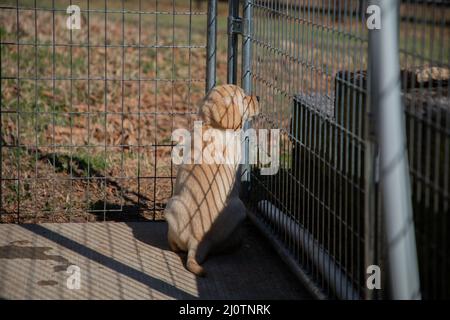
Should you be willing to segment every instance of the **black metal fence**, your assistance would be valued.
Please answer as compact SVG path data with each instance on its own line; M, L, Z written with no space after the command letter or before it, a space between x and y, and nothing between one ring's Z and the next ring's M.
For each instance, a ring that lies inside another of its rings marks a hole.
M255 128L281 128L280 170L275 176L260 175L260 166L252 167L250 204L255 216L297 263L301 274L320 296L346 298L376 298L389 297L389 287L395 286L395 279L387 280L387 247L384 241L382 208L378 182L380 176L373 110L369 109L367 95L368 91L369 47L366 9L368 2L361 6L363 1L243 1L251 16L243 33L251 42L251 70L242 70L243 75L250 72L251 84L247 89L261 97L262 114L255 124ZM423 298L449 297L450 280L446 272L449 268L449 190L450 106L448 85L450 65L448 5L438 1L420 2L403 0L399 9L401 21L399 35L402 98L406 116L407 139L411 173L413 212L415 221L421 285ZM368 290L366 283L368 276L367 267L371 265L381 266L383 282L381 290Z
M402 70L402 92L406 118L407 144L411 176L412 198L421 284L423 298L450 298L450 277L447 272L450 268L450 239L449 235L450 225L450 89L450 10L449 3L444 1L430 1L422 5L415 5L410 1L405 4L410 5L409 12L412 18L400 23L400 29L403 35L400 45L400 62Z
M366 123L362 110L366 90L362 76L354 72L367 69L367 33L358 10L355 15L346 14L350 6L357 2L341 2L337 4L320 7L309 2L284 2L282 7L275 1L253 1L252 39L252 90L261 97L263 112L256 127L282 128L280 159L281 167L275 176L260 176L256 167L252 173L252 188L258 190L252 200L261 217L279 237L308 275L327 295L354 298L363 295L365 283L365 231L364 206L365 202L364 133Z

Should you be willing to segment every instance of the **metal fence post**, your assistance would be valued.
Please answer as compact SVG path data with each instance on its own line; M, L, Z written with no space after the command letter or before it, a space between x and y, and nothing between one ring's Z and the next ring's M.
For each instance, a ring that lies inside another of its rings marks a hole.
M252 6L250 0L245 0L243 10L243 28L242 51L242 66L241 64L242 72L242 87L246 93L250 93L251 91L251 41L250 37L252 33ZM242 174L242 180L244 183L244 188L249 185L250 179L249 149L249 142L247 138L245 142L244 162ZM244 131L250 128L248 121L244 125Z
M206 82L206 86L205 90L207 94L216 84L216 56L217 24L217 0L208 0L207 26L207 59Z
M2 82L3 84L2 78L3 80L2 73L2 63L3 59L2 55L3 47L2 40L3 42L2 34L0 31L0 210L4 209L3 208L3 156L2 158L3 150L3 124L1 108L3 106L2 97L3 99Z
M399 0L371 0L368 5L375 5L380 8L381 20L381 28L369 30L370 84L369 92L371 108L376 115L377 135L380 151L380 177L384 210L384 216L389 264L390 279L392 284L392 298L397 299L420 299L420 290L414 224L412 214L411 194L410 185L405 133L405 122L400 92L399 38L398 33Z
M228 38L227 61L227 83L232 84L237 84L237 65L238 51L237 53L238 45L238 34L232 30L235 18L238 18L239 12L239 0L230 0L229 3L228 29Z
M242 88L248 93L250 93L251 89L251 41L250 37L252 32L252 10L253 8L250 0L245 0L243 10L243 28L242 51Z

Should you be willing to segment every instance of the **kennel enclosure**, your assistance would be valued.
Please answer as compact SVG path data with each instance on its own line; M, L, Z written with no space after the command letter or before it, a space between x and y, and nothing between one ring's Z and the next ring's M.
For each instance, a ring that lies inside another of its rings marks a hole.
M396 263L389 254L396 244L385 240L391 232L386 227L389 195L403 201L402 210L414 216L406 225L414 229L415 243L420 278L420 292L409 292L411 298L448 298L450 294L449 222L450 184L450 43L450 7L446 1L280 0L230 0L225 10L212 0L199 7L195 1L60 1L0 0L1 177L1 223L17 223L152 220L162 220L165 203L171 196L176 170L171 161L171 132L177 128L191 128L197 106L207 91L217 83L235 83L260 98L262 113L251 125L255 128L280 129L280 170L273 176L260 175L260 165L245 165L242 195L248 205L250 218L266 233L282 256L316 296L347 299L377 299L390 297L400 279L389 279L388 272ZM377 5L390 17L382 17L387 29L381 31L398 37L384 39L368 28L368 5ZM380 155L389 141L401 146L403 137L406 154L401 153L390 166ZM395 50L389 51L393 83L388 83L377 55L385 50L390 40ZM381 291L367 288L367 268L372 265L380 266ZM67 28L70 4L80 7L80 29ZM396 181L403 181L403 187L392 190L382 183L399 167L409 171L397 176ZM386 107L385 88L399 101L395 118ZM381 114L395 122L399 131L380 139L392 126L382 120ZM224 24L229 38L225 42ZM398 197L398 190L407 192Z

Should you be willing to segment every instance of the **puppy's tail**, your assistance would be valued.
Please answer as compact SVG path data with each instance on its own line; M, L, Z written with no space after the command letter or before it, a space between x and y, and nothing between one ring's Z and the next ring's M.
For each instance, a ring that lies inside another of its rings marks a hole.
M186 265L188 270L195 274L195 275L200 276L202 277L206 275L206 274L202 266L198 264L198 263L195 257L197 252L197 248L196 246L194 247L190 247L188 251L187 261Z

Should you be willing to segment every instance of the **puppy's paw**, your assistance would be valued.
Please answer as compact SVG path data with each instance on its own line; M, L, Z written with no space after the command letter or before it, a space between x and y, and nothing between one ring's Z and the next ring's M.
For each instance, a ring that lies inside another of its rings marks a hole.
M202 277L206 276L206 273L203 267L198 264L196 260L192 258L188 258L186 266L188 270L195 274L196 275Z

